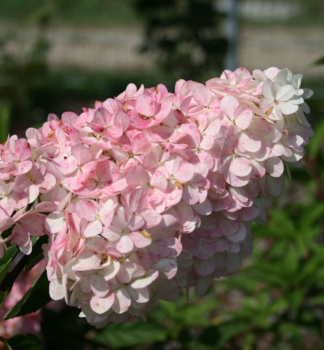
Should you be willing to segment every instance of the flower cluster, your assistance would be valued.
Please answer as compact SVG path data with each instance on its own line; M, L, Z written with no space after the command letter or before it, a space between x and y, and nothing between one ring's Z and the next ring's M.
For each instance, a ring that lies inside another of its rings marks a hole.
M303 156L304 146L313 132L304 115L310 110L304 100L311 96L311 91L300 88L302 75L294 75L287 69L270 68L264 71L257 70L251 75L244 67L233 71L224 71L220 78L214 78L203 84L192 81L179 80L175 86L175 93L170 93L163 84L150 89L131 84L116 98L96 103L94 108L84 109L80 115L69 112L63 113L61 120L56 115L49 115L48 121L39 129L28 129L24 140L13 136L1 147L0 176L0 193L1 232L15 225L10 236L2 239L4 250L6 241L11 239L27 255L32 249L30 236L49 235L49 243L45 249L51 297L55 300L65 299L68 304L81 308L81 313L92 325L101 326L109 322L120 322L142 318L158 299L174 301L182 288L195 287L198 293L205 293L213 278L227 275L237 270L244 254L250 254L252 250L251 221L265 222L267 209L271 207L273 197L280 194L284 187L284 163L297 163Z

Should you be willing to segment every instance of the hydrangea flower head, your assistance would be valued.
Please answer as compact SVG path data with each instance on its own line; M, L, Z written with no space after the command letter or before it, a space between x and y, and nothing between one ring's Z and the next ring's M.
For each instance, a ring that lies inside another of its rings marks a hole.
M145 316L158 300L175 300L183 288L193 287L202 295L209 287L213 279L231 274L239 268L243 256L252 252L251 221L264 222L273 198L283 192L285 163L296 163L303 157L304 147L313 132L304 115L310 111L304 100L311 96L310 90L300 88L302 75L294 75L287 69L270 68L264 71L256 70L252 74L242 67L233 72L227 70L218 78L213 78L205 84L181 80L176 83L174 94L161 84L153 88L135 87L132 83L116 98L96 103L94 108L84 109L80 115L70 112L63 113L61 120L52 114L40 129L28 129L24 140L12 135L1 147L0 162L0 226L2 232L13 226L12 235L0 239L0 254L4 252L8 240L17 245L23 253L28 254L32 251L31 236L48 235L49 241L45 253L51 298L80 308L82 317L86 317L88 322L99 327L109 322L132 321Z

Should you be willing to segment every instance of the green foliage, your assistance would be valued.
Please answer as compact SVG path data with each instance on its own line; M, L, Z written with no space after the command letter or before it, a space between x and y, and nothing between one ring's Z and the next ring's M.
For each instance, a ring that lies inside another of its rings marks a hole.
M29 334L23 335L19 334L9 339L5 339L1 337L0 336L0 341L7 345L8 349L9 350L42 350L43 348L41 341L38 337L33 334Z
M19 252L19 248L16 246L10 246L5 253L2 259L0 259L0 284L1 284L15 258Z
M132 0L78 0L71 0L67 1L61 0L35 0L31 1L21 0L11 0L9 1L4 1L1 5L0 19L4 20L17 21L25 20L28 23L35 23L40 17L44 21L50 19L56 25L77 25L82 26L87 25L98 26L137 25L136 15L132 9L131 4Z
M11 309L8 311L4 317L5 320L19 316L23 316L36 311L44 306L51 300L49 294L49 284L45 270L42 275L37 279L20 301Z
M9 132L10 122L10 108L9 103L2 102L2 104L0 100L0 140L6 140L8 136Z
M110 346L111 348L116 349L126 347L130 347L138 345L150 344L158 341L162 342L166 340L168 335L168 331L162 327L152 322L148 323L133 323L113 324L108 326L103 330L99 330L93 339L99 343Z
M175 79L202 79L221 70L223 66L224 57L227 49L227 42L220 32L220 26L223 15L217 11L213 0L190 0L186 1L170 0L135 0L135 4L138 14L144 18L145 24L145 40L141 50L150 52L167 74L172 74Z

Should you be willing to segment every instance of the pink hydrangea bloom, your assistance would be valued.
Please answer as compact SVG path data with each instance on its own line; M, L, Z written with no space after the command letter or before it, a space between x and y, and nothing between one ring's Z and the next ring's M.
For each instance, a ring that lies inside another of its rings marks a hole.
M116 98L96 103L95 108L84 109L80 115L70 112L63 113L61 120L52 114L40 129L28 129L24 140L12 135L0 148L0 227L1 233L13 226L12 234L5 238L0 238L0 254L4 252L9 239L27 255L32 251L31 236L49 235L49 242L45 254L51 297L55 300L64 299L67 304L78 307L90 323L99 327L109 322L120 322L144 319L147 312L159 300L175 300L182 288L194 287L200 295L207 290L214 278L231 274L239 268L243 256L252 252L251 221L266 222L266 210L271 207L273 197L281 194L284 186L284 166L286 162L297 163L303 156L304 146L313 132L304 115L310 111L304 100L311 96L310 90L300 88L302 75L294 75L287 69L270 68L264 71L256 70L252 74L242 67L232 72L227 70L218 78L211 79L204 84L181 80L176 83L174 94L161 84L154 88L137 88L132 83Z

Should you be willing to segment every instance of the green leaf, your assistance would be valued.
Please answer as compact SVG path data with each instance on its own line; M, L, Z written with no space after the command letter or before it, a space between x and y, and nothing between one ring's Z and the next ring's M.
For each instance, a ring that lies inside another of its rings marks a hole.
M136 323L110 324L103 329L97 332L93 339L97 342L107 345L115 349L140 345L151 343L158 341L166 341L168 332L166 328L152 323L146 323L138 322Z
M215 310L218 305L219 307L219 301L203 300L198 303L188 304L186 306L179 314L180 318L184 321L184 325L191 326L195 325L196 326L206 326L210 325L210 321L209 317L206 317L206 313Z
M188 344L188 350L215 350L215 348L211 346L204 344L196 342L192 342Z
M1 291L0 289L0 310L2 306L4 301L6 298L8 294L8 291Z
M323 65L324 63L324 56L320 58L313 62L311 65L315 66L318 65Z
M220 335L219 339L217 343L218 346L222 346L226 344L226 342L237 335L245 333L251 326L253 322L251 319L251 323L247 322L247 320L242 320L237 318L220 324L216 329L219 335Z
M2 259L0 259L0 285L3 280L11 265L14 260L19 252L19 250L17 246L10 246L6 252L5 253Z
M311 142L309 146L309 154L312 159L316 159L317 156L320 150L323 143L324 135L324 122L322 122L315 128L314 135L311 140Z
M26 272L30 271L32 268L44 258L42 246L43 244L47 243L48 239L48 237L47 235L43 235L45 236L37 237L34 243L32 252L29 256L29 258L27 262L25 270L26 270Z
M49 295L49 284L45 270L42 275L38 278L32 286L27 292L24 296L13 308L8 311L4 317L5 320L19 316L22 316L36 311L46 305L51 299Z
M9 339L4 339L0 337L1 342L2 341L8 346L9 350L42 350L43 346L41 341L36 335L32 334L27 334L25 335L19 334Z
M0 104L0 142L2 142L6 140L8 136L9 132L10 114L10 108L9 103L5 103L3 102L1 103Z

